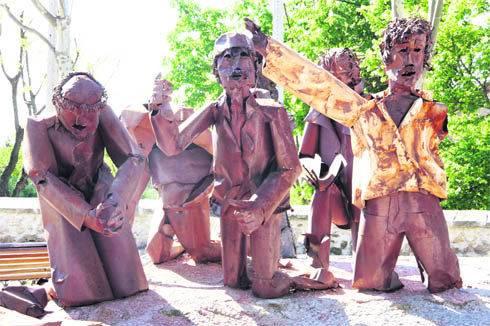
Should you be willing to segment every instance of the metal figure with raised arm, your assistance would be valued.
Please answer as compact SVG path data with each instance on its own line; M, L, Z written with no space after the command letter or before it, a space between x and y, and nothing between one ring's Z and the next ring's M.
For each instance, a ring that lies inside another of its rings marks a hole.
M158 190L159 196L163 204L163 215L154 215L151 225L146 250L152 261L156 264L165 262L176 257L185 250L195 262L200 263L221 260L221 246L219 241L211 240L210 223L210 207L209 198L213 188L212 155L212 138L211 131L207 129L183 152L173 156L168 155L155 145L155 140L147 110L149 106L146 104L138 108L125 109L121 114L120 119L139 145L144 154L148 159L143 176L137 186L131 206L134 210L151 176L154 189ZM190 108L169 109L173 112L174 122L179 125L192 115L194 110ZM160 93L164 82L166 101L163 105L170 106L170 95L172 91L171 83L165 83L158 75L155 81L155 85ZM171 139L159 138L160 144ZM174 241L175 234L179 242Z
M440 203L446 196L446 176L437 146L447 135L447 106L432 100L427 94L416 89L415 85L430 54L427 50L431 42L431 28L429 23L420 19L396 19L389 24L384 33L381 51L390 87L381 94L375 95L373 100L367 101L329 73L272 38L263 34L258 26L250 20L246 20L246 27L252 33L255 47L265 58L263 75L288 90L318 111L350 128L353 153L360 163L355 169L362 175L353 186L353 203L364 211L361 217L353 280L353 287L360 289L374 289L384 291L393 291L403 286L394 270L404 236L406 236L420 267L428 273L428 291L435 292L462 286L458 261L450 246L447 226Z
M253 293L257 296L265 298L280 297L295 288L326 288L325 284L302 277L292 278L278 271L280 251L281 214L289 205L287 198L291 186L301 172L301 168L286 110L274 100L261 98L251 90L256 80L256 58L252 41L244 34L230 32L222 35L215 41L213 71L225 93L215 101L199 110L177 128L173 122L173 113L163 105L165 101L165 83L162 82L161 96L157 89L150 104L152 124L158 146L167 154L182 152L200 133L214 125L213 144L214 159L213 164L215 180L213 197L221 204L222 261L225 286L247 289L251 284ZM252 270L247 272L247 258L246 236L250 236ZM162 140L174 139L173 143Z

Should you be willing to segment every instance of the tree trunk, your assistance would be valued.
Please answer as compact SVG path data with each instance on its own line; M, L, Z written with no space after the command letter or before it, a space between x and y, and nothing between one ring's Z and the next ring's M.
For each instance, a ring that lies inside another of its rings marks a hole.
M12 193L12 197L18 197L20 196L20 192L27 186L28 182L27 175L24 169L22 169L22 171L21 175L18 180Z
M392 19L399 18L403 18L404 16L404 11L403 0L393 0L391 1Z
M18 161L18 158L23 138L24 129L19 126L16 131L15 142L11 152L9 162L7 166L3 172L0 178L0 197L6 197L10 196L8 187L9 185L9 181L16 166Z
M46 111L50 112L55 111L51 100L52 94L52 90L61 78L69 72L73 70L73 62L70 57L70 26L69 5L68 0L50 0L50 12L53 13L56 18L56 25L49 24L49 41L55 46L56 55L50 52L48 55L47 89Z
M444 0L430 0L429 5L429 9L428 18L432 28L432 44L428 50L433 54L437 40L438 29L441 18ZM425 67L420 78L417 83L417 88L423 90L427 71ZM431 59L432 55L430 56L428 64L430 64Z

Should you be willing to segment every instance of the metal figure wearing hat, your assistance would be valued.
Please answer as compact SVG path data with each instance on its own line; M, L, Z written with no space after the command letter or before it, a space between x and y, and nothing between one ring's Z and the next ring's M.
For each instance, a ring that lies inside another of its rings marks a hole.
M147 110L149 106L145 104L139 108L126 109L122 111L120 118L122 122L136 141L147 158L149 163L145 165L145 172L137 186L133 199L129 206L134 210L151 176L153 185L158 192L163 204L163 215L156 212L152 220L146 250L151 260L156 264L170 260L181 254L184 250L198 263L221 260L221 246L219 241L211 240L210 223L210 206L209 197L213 189L212 156L212 137L211 132L208 128L183 152L173 156L166 155L155 143L155 136L152 130ZM168 108L173 112L174 122L179 126L195 111L190 108ZM171 84L167 83L165 87L168 98L172 91ZM162 89L160 74L156 79L157 88ZM161 144L169 139L158 139ZM170 106L169 101L162 105ZM175 234L179 241L174 241Z
M351 144L350 129L311 108L305 119L306 122L302 144L300 150L300 159L314 158L317 153L321 159L320 175L316 175L314 169L306 172L309 183L315 187L315 192L312 199L310 214L310 233L305 235L305 239L308 255L313 258L312 264L313 270L311 277L317 280L330 279L329 263L331 223L345 229L350 228L352 236L352 248L355 253L360 215L360 210L352 202L352 182L354 159ZM355 53L347 48L333 48L320 57L319 65L358 93L369 99L370 95L364 95L363 81L360 75L359 61Z
M294 288L309 288L317 286L325 288L325 284L304 278L292 278L278 271L280 251L281 213L289 206L287 198L291 186L300 173L301 169L286 110L274 100L260 98L250 89L255 85L256 63L253 44L245 34L229 32L222 35L215 41L213 71L225 93L215 101L199 110L177 128L173 122L172 112L162 105L165 101L165 83L161 82L160 92L157 86L151 104L151 121L158 145L165 153L179 153L207 128L214 125L213 142L214 161L213 166L215 179L213 196L221 205L222 260L225 286L247 289L252 284L252 291L256 296L267 298L282 296ZM250 236L252 270L247 273L247 257L246 236ZM174 143L159 141L164 139L175 139Z
M134 189L130 185L138 180L143 170L144 158L135 143L106 102L106 90L88 73L74 72L67 75L54 89L53 102L57 113L44 117L27 118L24 153L24 168L37 189L43 223L46 235L52 273L52 282L60 303L65 306L78 306L128 296L149 289L128 220L128 203ZM103 161L105 149L118 169L116 177L112 176L110 168Z
M393 291L403 286L394 270L403 239L405 235L421 269L425 269L428 275L428 290L434 292L462 286L458 261L450 246L447 226L440 203L446 196L446 176L437 146L447 135L447 106L432 100L427 93L416 90L415 85L430 54L427 50L431 42L431 28L429 23L420 19L394 19L386 28L381 46L381 51L390 87L384 92L375 95L373 100L367 101L327 71L305 59L272 38L264 35L252 21L246 20L246 27L253 33L256 50L264 55L266 65L262 71L265 76L288 90L318 111L350 128L353 152L356 159L356 172L363 177L353 179L353 203L364 211L361 217L354 272L353 287L360 289L374 289L384 291Z

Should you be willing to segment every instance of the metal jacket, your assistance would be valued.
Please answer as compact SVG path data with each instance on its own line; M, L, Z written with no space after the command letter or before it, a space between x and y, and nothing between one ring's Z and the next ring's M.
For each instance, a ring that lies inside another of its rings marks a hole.
M24 167L37 189L44 229L45 229L54 284L58 297L64 306L76 306L130 295L148 288L147 283L129 223L125 223L123 230L119 236L109 238L83 227L84 220L90 210L94 208L111 194L116 199L127 222L131 219L128 207L134 188L130 186L136 183L143 170L144 162L141 152L108 105L100 114L98 128L94 135L84 140L75 139L59 122L54 114L45 118L27 118L24 152ZM117 177L113 178L109 168L103 161L105 149L118 168Z
M384 105L382 96L368 102L326 71L286 47L272 38L268 37L266 64L262 71L265 76L286 89L323 114L351 128L352 146L357 166L353 180L353 203L362 209L366 200L388 195L398 191L418 192L422 189L442 199L446 199L446 176L441 159L438 153L438 145L447 134L446 123L447 105L420 98L416 100L398 127L393 122Z
M218 100L197 111L178 128L178 135L175 129L169 127L170 123L159 112L151 117L151 121L159 148L169 155L177 154L185 148L199 135L210 126L214 125L213 144L214 155L213 160L215 178L214 189L214 196L223 208L222 214L226 214L227 199L248 199L255 195L254 202L262 208L267 219L274 213L283 210L288 207L287 198L290 187L300 173L300 166L286 110L276 102L270 99L257 98L253 92L246 101L245 111L246 119L240 133L241 141L240 147L231 129L230 110L226 102L226 96L222 95ZM172 145L168 142L160 143L158 139L164 139L170 137L175 140Z
M351 143L350 129L343 125L328 118L324 115L312 108L305 119L306 123L304 134L310 137L304 137L300 149L300 154L312 157L316 154L319 154L323 163L330 167L336 155L339 153L346 159L347 165L340 173L340 177L337 184L346 196L341 199L346 207L351 203L349 198L352 198L352 181L354 158ZM357 223L359 220L359 212L357 208L350 208L346 210L350 216L346 216L343 210L333 216L344 216L342 219L332 221L337 225L343 225L348 224L348 219L353 218ZM317 130L308 132L308 129L317 128ZM355 209L355 212L350 211Z

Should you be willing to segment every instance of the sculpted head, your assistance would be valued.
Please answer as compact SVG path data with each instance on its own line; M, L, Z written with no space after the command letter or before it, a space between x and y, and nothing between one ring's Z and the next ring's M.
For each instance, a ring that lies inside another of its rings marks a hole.
M334 75L338 79L351 88L362 91L363 89L363 82L360 73L359 60L355 52L348 48L332 48L324 55L320 55L319 65Z
M429 49L432 41L431 36L431 27L429 22L421 19L409 19L397 18L389 23L384 33L384 39L380 45L383 61L386 67L385 70L389 78L390 82L394 82L404 86L413 89L422 72L424 67L429 68L428 63L430 55Z
M256 77L256 57L254 47L251 39L244 34L233 32L228 32L220 36L215 42L214 50L213 71L218 81L223 88L236 88L251 87L255 85Z
M94 134L97 129L100 111L105 108L107 97L104 87L89 74L84 72L71 72L54 88L52 101L56 109L56 114L58 119L67 130L78 139L84 139L88 136Z

